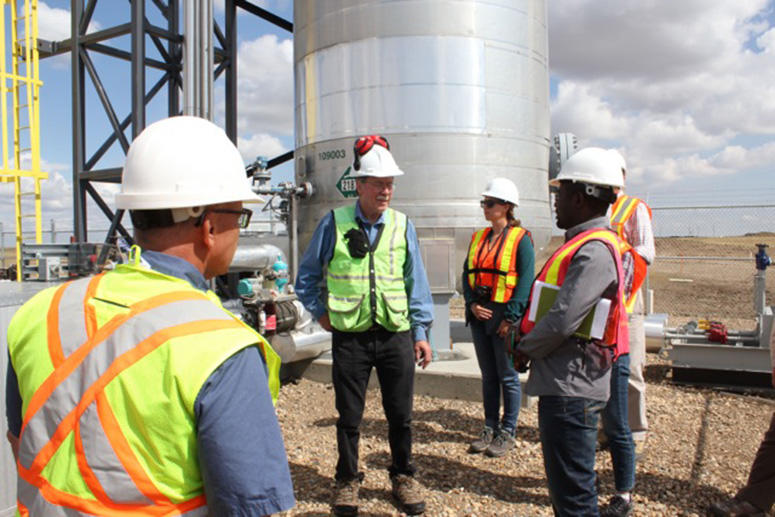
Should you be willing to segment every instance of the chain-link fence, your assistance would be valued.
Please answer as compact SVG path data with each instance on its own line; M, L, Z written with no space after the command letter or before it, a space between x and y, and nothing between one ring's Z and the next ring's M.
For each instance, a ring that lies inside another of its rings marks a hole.
M753 282L757 244L769 244L768 253L775 254L775 205L754 205L748 206L684 207L653 207L653 222L656 239L656 261L649 269L648 286L654 293L653 312L669 314L669 326L679 325L690 320L705 319L721 321L731 328L752 329L755 324L755 313L753 303ZM767 292L768 304L775 304L775 279L770 271Z

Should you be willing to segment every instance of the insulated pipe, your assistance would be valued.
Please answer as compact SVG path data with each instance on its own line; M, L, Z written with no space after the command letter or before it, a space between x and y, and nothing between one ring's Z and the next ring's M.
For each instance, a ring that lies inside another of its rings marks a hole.
M276 246L270 244L244 245L240 244L238 247L231 264L229 268L229 272L252 272L258 270L263 270L272 267L279 257L284 261L287 261L284 252Z

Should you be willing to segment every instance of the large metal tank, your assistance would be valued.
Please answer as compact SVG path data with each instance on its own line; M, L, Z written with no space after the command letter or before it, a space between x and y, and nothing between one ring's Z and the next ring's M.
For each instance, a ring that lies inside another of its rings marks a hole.
M542 248L549 240L551 225L547 178L550 139L546 1L539 0L296 0L294 7L294 38L296 93L296 181L311 181L316 189L311 199L300 202L299 219L300 246L303 250L320 218L332 208L350 202L352 182L340 181L353 160L353 140L359 135L377 133L387 136L393 154L406 175L397 179L392 207L407 213L417 227L421 240L454 240L454 277L458 276L473 229L487 225L479 206L480 194L490 179L500 175L514 180L520 191L521 203L517 214ZM427 264L431 278L435 264Z

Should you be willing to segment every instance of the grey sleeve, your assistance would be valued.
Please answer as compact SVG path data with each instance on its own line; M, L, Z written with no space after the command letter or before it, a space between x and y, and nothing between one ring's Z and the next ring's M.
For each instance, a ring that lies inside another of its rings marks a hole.
M519 350L528 356L535 359L545 357L561 346L576 330L590 310L610 288L616 287L617 274L615 261L606 245L599 241L591 241L580 248L570 263L564 282L551 309L520 342Z

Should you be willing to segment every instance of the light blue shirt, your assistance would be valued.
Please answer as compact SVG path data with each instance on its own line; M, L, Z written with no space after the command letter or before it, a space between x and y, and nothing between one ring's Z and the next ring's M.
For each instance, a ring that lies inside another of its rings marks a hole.
M322 297L322 288L324 280L323 268L333 259L336 235L333 213L329 212L321 221L316 229L300 263L295 287L297 295L306 308L318 319L328 312ZM405 286L408 298L410 322L414 341L427 341L429 330L433 320L433 304L430 290L419 247L419 243L413 223L407 219L407 255L403 270ZM384 225L384 212L373 225L362 213L358 202L355 206L355 216L365 230L372 245L379 232L380 227Z

